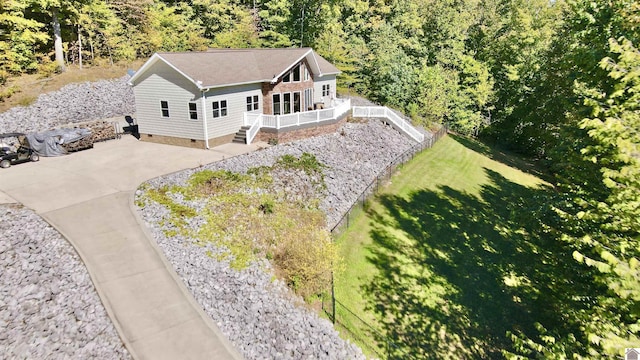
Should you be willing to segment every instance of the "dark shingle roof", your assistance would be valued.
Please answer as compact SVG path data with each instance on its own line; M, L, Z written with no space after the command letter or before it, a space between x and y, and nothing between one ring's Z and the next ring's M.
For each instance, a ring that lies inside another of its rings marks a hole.
M143 72L149 67L146 65L161 59L191 80L201 88L216 87L229 85L262 82L269 82L281 75L304 58L306 57L312 72L316 75L336 74L340 72L337 68L309 48L288 48L286 49L211 49L203 52L159 53L155 54L138 72ZM133 83L137 73L130 81Z

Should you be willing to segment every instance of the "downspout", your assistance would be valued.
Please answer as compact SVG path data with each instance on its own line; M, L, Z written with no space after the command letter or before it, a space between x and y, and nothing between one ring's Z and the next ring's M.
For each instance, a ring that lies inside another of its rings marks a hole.
M208 128L207 124L206 107L206 103L205 92L209 90L207 89L202 89L202 97L201 95L202 105L203 122L205 141L205 147L206 149L210 149L209 144Z

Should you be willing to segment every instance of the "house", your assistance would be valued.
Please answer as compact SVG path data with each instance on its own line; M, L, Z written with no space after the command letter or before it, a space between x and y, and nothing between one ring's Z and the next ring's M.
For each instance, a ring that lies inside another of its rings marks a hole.
M141 140L204 148L230 142L235 138L248 142L257 139L282 139L285 134L303 131L310 135L309 129L318 129L332 125L344 118L350 107L336 99L336 77L341 71L310 48L288 48L284 49L211 49L203 52L155 53L130 79L129 84L133 87L136 103L136 117Z

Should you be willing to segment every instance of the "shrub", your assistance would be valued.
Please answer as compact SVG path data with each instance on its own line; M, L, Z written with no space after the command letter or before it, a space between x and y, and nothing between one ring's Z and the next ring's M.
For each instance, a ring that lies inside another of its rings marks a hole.
M14 85L1 90L0 91L0 101L4 101L4 100L9 98L14 94L20 91L20 89L18 86Z
M164 219L165 236L185 235L200 243L211 243L228 250L226 257L233 268L242 269L258 258L266 258L271 261L278 275L298 294L307 299L329 291L332 270L339 265L337 249L331 240L329 233L324 227L325 219L316 199L295 202L287 201L287 196L273 181L272 174L275 170L290 169L302 170L309 175L321 175L324 167L313 155L306 153L299 158L287 155L280 158L273 167L260 167L249 169L245 175L223 170L205 170L192 174L185 187L164 187L157 189L146 189L144 198L159 203L170 211L169 218ZM180 196L186 200L206 201L206 205L197 210L174 200ZM197 229L189 227L188 219L197 216L203 221ZM216 255L217 260L223 260L225 256Z
M330 290L332 270L340 263L336 246L331 239L330 234L317 223L309 223L305 224L295 224L279 237L273 251L273 262L281 276L296 293L306 299L325 293Z

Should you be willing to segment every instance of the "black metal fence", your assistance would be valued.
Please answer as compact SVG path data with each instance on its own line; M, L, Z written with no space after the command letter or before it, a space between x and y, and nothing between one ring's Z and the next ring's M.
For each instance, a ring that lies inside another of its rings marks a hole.
M331 230L332 235L336 236L341 233L344 229L348 228L352 217L357 214L359 210L366 209L366 200L372 195L377 193L381 185L389 181L391 177L396 171L399 166L413 159L415 155L432 146L443 136L447 133L447 127L442 127L439 131L435 133L433 137L426 139L422 142L415 145L391 161L387 167L383 170L370 182L362 193L358 197L349 209Z
M378 330L339 301L336 297L332 274L332 283L331 292L322 302L322 309L337 327L349 332L352 338L368 349L370 353L374 353L381 358L390 359L397 345L388 338L381 334ZM390 162L388 166L377 175L368 185L341 219L331 230L332 236L336 236L349 227L351 222L361 211L366 210L367 199L378 192L381 186L388 182L399 166L403 165L415 157L415 155L432 146L447 133L447 128L443 127L430 138L414 146ZM368 336L364 338L352 329L356 323L359 329L364 329Z

